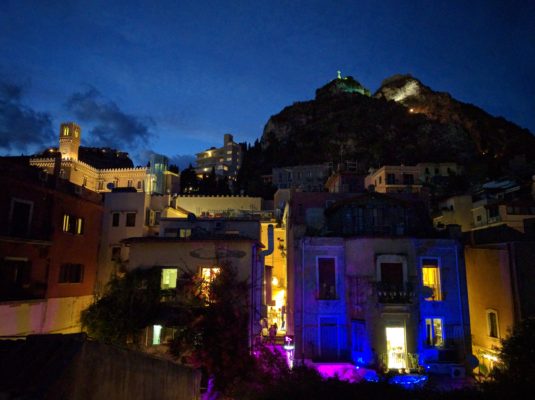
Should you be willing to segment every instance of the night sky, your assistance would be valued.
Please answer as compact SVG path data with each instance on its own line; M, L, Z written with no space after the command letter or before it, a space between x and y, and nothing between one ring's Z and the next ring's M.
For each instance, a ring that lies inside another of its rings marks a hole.
M165 154L182 166L196 153L212 146L221 147L224 133L233 133L236 141L251 142L260 137L268 118L294 102L312 99L316 88L335 78L337 70L354 77L373 93L385 78L397 73L410 73L434 90L450 92L457 100L477 105L493 115L500 115L535 133L535 1L377 1L274 1L109 1L47 1L1 0L0 12L0 154L28 154L56 144L61 121L76 121L82 126L82 145L108 146L129 152L137 164L146 164L149 151Z

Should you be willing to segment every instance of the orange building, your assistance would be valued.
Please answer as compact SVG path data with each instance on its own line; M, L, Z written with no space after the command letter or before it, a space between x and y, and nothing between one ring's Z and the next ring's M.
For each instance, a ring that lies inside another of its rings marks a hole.
M102 215L101 195L76 186L64 180L57 180L35 168L24 165L25 159L19 165L16 158L5 158L0 160L4 173L0 178L0 183L4 189L0 194L0 301L0 335L25 335L35 333L68 333L80 331L79 314L92 302L97 268L97 255Z

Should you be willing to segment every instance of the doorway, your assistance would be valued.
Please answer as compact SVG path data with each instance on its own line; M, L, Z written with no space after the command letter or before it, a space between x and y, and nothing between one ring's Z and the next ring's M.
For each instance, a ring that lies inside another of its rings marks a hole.
M406 359L406 350L405 327L387 327L386 330L387 354L387 367L390 369L405 369L407 364Z

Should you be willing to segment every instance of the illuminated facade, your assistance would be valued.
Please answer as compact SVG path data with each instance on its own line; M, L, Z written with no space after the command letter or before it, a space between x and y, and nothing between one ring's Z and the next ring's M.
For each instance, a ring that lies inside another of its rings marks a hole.
M233 141L233 135L229 134L224 134L224 147L217 148L213 147L203 152L196 154L196 173L201 176L206 174L210 174L214 169L216 175L229 177L235 179L241 166L242 160L243 159L241 146L237 143Z
M381 193L413 192L414 193L420 192L424 183L428 183L457 175L461 174L461 168L455 163L420 163L414 166L407 166L403 165L395 166L384 166L376 170L372 170L365 178L365 188L373 186L375 191Z
M535 295L533 289L535 282L535 272L532 267L535 256L535 231L523 234L515 230L497 227L477 231L470 235L470 239L465 248L465 254L473 353L479 359L479 367L477 371L483 375L488 375L499 359L498 354L501 342L510 332L514 324L525 318L535 316Z
M0 196L1 211L0 218L0 318L0 335L26 335L36 333L65 333L80 332L80 312L92 303L97 269L97 255L100 235L102 212L101 195L87 190L79 190L67 181L50 179L44 180L41 172L33 168L2 163L3 174L0 178L4 190Z
M112 188L123 187L131 187L139 191L148 191L152 181L148 169L144 167L130 168L113 168L99 169L89 164L79 160L79 150L81 139L81 129L76 123L62 123L60 127L59 140L59 150L51 149L50 153L50 157L32 157L30 160L30 165L41 168L49 174L58 176L80 186L96 192L109 192ZM103 153L111 149L102 149Z
M470 335L464 266L461 243L453 239L436 237L423 205L380 193L342 194L328 193L333 199L307 201L305 193L296 193L290 199L290 211L291 228L288 233L290 252L288 274L289 307L293 323L289 332L295 339L295 359L317 363L351 361L358 365L399 370L413 369L420 365L428 367L430 371L447 374L464 371L466 357L470 352Z
M260 243L260 222L256 220L206 219L162 218L160 222L160 236L132 237L123 241L129 248L129 260L127 264L127 270L156 267L162 268L162 288L177 290L177 281L186 272L196 275L203 281L202 291L209 298L209 281L213 280L223 268L233 268L237 273L237 280L246 280L250 288L249 299L250 310L249 333L250 347L254 338L260 335L260 320L265 306L263 296L264 267L260 253L262 247ZM163 323L148 330L147 342L158 345L164 342L167 331ZM167 300L172 303L173 298Z

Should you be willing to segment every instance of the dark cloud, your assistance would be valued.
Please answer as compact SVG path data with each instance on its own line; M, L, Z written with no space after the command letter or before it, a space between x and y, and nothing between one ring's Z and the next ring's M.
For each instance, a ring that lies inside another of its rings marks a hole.
M169 164L171 165L173 164L178 166L180 170L181 171L188 167L189 165L190 164L195 165L196 157L193 155L177 155L170 157Z
M54 137L51 118L50 114L43 112L39 112L22 103L23 91L23 86L0 79L0 148L8 152L21 152L42 150L42 148L51 145L54 141Z
M92 87L83 92L77 92L71 95L67 101L66 105L68 110L72 113L78 122L85 122L93 126L85 136L83 140L96 146L113 147L120 149L132 149L146 145L153 135L149 127L155 124L152 119L133 116L128 114L121 110L115 102L105 99L99 91Z

